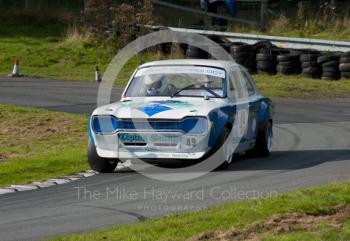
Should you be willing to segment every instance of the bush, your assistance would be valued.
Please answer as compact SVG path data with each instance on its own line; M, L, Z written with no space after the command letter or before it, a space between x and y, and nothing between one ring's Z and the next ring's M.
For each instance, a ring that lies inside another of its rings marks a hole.
M85 0L85 6L83 12L82 21L85 28L88 32L92 33L96 36L98 41L104 40L106 31L110 28L112 16L112 0Z
M148 31L145 25L150 25L154 22L153 8L152 4L150 0L142 0L132 4L128 4L124 3L115 8L114 13L115 17L113 23L113 36L119 48L125 45L136 38L139 35L144 35Z

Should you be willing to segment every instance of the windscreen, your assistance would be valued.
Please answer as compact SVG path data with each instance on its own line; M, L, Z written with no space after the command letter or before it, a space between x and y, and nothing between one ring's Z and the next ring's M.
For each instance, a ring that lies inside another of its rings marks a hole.
M157 66L153 67L143 68L138 70L131 81L124 97L170 96L174 97L179 96L202 97L220 98L224 97L226 85L225 79L226 75L225 70L219 68L195 66Z

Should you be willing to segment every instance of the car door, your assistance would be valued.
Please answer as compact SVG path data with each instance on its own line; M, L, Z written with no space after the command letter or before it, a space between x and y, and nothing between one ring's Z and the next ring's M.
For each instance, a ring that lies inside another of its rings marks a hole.
M244 69L241 69L242 75L243 78L247 88L249 105L249 111L248 124L245 136L245 141L249 142L248 146L248 150L254 146L256 137L257 135L258 117L260 102L260 96L257 91L253 80L249 73Z
M235 106L236 111L235 114L235 123L234 127L235 132L235 136L239 138L234 140L239 141L239 144L234 152L238 153L243 152L249 149L251 145L252 137L251 131L252 127L252 122L250 121L251 111L249 107L250 102L250 98L249 93L243 93L246 88L251 92L251 86L247 82L248 78L246 76L238 66L232 68L232 70L230 73L230 87L228 95L230 97L232 106Z

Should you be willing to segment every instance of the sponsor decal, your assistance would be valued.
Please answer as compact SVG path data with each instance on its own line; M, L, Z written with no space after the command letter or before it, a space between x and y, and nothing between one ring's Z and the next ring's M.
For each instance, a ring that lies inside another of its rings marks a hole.
M209 76L213 76L221 78L225 78L225 70L217 68L209 67L189 66L164 66L160 67L156 67L140 69L136 74L135 77L139 77L144 75L161 74L174 74L178 73L183 74L200 74Z
M189 108L193 107L193 105L187 102L180 101L174 100L163 100L159 101L151 101L144 103L133 103L125 102L127 103L122 103L123 106L128 107L135 108L145 113L150 117L161 112L162 112L175 109L182 109Z

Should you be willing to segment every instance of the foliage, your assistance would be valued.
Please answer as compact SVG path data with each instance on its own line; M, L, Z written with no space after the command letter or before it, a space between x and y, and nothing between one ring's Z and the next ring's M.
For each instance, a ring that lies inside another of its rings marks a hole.
M116 7L114 12L113 31L113 37L117 44L117 49L125 45L136 38L138 35L142 35L146 34L148 30L145 27L145 25L151 25L154 21L153 6L150 0L143 0L139 1L131 1L131 3L124 3Z

